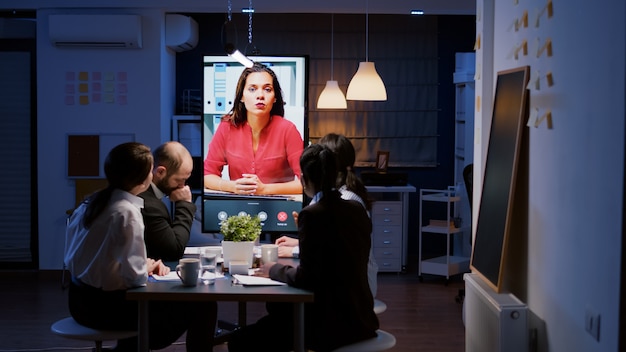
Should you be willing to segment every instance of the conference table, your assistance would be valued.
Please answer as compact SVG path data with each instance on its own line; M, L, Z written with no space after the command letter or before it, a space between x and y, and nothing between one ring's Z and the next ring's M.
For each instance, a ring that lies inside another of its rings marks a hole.
M148 311L149 301L224 301L239 302L240 324L243 318L245 323L245 303L250 302L281 302L294 303L294 352L306 352L304 345L304 303L313 302L314 294L310 291L291 287L287 285L279 286L246 286L237 283L227 274L225 277L216 279L214 284L206 285L199 282L197 286L191 287L183 286L180 281L149 281L146 286L128 290L126 296L128 300L138 300L138 324L139 352L149 352L149 336Z

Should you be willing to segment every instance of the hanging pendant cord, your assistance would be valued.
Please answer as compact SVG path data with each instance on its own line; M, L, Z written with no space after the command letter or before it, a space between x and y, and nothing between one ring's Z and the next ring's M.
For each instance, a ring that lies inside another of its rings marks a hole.
M249 14L248 25L248 40L249 44L252 44L253 39L252 38L252 15L253 9L252 4L252 0L249 0L249 9L248 16Z
M331 80L334 80L334 54L334 14L331 14Z
M369 37L369 13L369 2L370 1L366 0L366 62L368 62L368 55L369 49L368 51Z

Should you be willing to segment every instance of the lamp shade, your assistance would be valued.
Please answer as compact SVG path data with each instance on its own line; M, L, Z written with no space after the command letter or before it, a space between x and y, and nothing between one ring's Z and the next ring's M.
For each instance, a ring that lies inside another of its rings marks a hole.
M367 62L360 62L358 70L350 82L348 88L346 98L349 100L376 101L387 101L387 95L385 86L381 78L376 71L374 63L365 61Z
M320 95L317 102L317 109L347 109L347 104L346 99L343 93L339 87L337 81L333 80L329 80Z

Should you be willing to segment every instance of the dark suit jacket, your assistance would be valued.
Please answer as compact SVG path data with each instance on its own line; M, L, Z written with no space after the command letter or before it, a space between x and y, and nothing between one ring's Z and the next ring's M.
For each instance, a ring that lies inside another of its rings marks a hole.
M144 238L148 257L156 260L161 259L164 261L177 261L182 257L190 237L190 232L196 207L193 203L182 201L174 202L174 218L172 219L168 210L163 201L157 198L151 186L150 187L144 192L138 195L144 199L144 207L142 211L145 227Z
M379 326L378 320L373 310L373 300L367 277L367 266L371 243L370 236L372 229L371 221L362 205L355 201L342 199L337 191L325 196L320 201L303 209L298 216L300 253L300 263L298 267L294 267L277 264L270 269L270 278L288 283L292 286L314 291L314 303L307 304L305 310L306 347L321 351L331 350L344 345L376 336L376 331Z

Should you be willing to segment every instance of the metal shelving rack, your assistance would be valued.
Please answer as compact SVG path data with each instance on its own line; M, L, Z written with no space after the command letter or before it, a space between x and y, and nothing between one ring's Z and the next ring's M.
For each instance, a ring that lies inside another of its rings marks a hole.
M432 274L446 277L446 285L450 276L469 271L469 257L461 255L451 255L450 251L451 247L451 237L456 234L463 234L464 227L456 227L453 221L454 215L454 208L457 202L461 201L461 196L455 194L455 189L452 187L446 190L426 189L420 189L419 242L419 266L418 275L421 282L423 279L421 274ZM423 239L424 233L437 234L446 236L446 255L424 259L423 256ZM429 220L428 224L424 224L423 211L425 202L435 202L446 203L446 214L443 220Z

